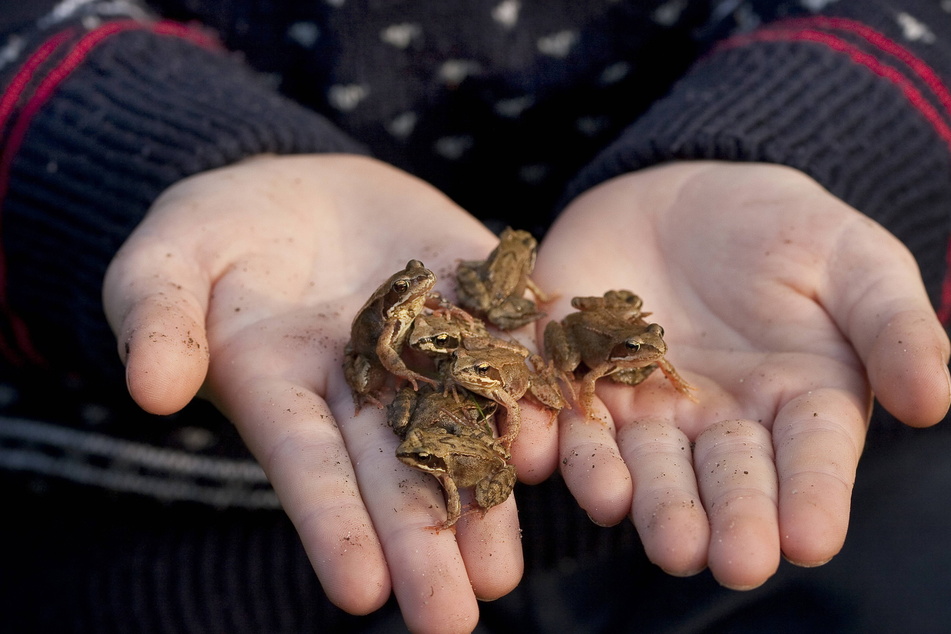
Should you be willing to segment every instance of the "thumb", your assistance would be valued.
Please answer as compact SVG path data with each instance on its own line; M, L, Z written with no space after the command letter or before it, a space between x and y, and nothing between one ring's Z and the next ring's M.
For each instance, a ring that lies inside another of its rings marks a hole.
M171 414L181 409L193 398L203 383L208 369L209 357L205 322L210 286L210 281L191 260L167 242L133 234L117 254L106 273L103 289L104 308L109 322L117 337L120 356L125 364L128 390L135 401L146 411L156 414Z
M913 256L896 238L874 223L864 221L852 224L837 246L838 258L835 266L831 267L832 281L821 298L844 333L852 342L866 367L873 391L881 404L898 419L911 426L924 427L941 421L951 406L951 377L947 368L951 344L932 307Z

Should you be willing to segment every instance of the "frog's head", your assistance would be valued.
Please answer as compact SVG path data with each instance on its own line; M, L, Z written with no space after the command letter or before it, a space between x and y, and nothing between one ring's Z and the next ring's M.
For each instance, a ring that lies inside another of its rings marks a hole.
M639 365L651 363L661 358L666 354L667 346L663 339L664 331L659 324L651 323L626 337L612 348L608 360L614 363L623 364L634 364Z
M434 474L445 474L449 472L448 455L452 443L445 443L435 436L441 435L450 436L448 432L436 429L429 430L428 434L423 430L415 429L410 431L397 448L396 455L400 461L411 467Z

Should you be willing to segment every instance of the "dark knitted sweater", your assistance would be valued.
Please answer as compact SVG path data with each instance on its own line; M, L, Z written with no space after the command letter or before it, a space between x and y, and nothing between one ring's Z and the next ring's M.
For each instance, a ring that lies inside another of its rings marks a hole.
M0 2L0 478L9 485L19 523L6 528L5 567L18 572L0 582L30 617L89 631L294 631L341 616L312 597L320 591L264 477L226 421L201 402L170 418L142 415L125 395L122 368L101 307L101 278L114 253L164 189L186 177L261 153L354 152L373 154L433 183L490 225L512 224L542 234L557 209L575 195L618 174L681 158L776 162L798 168L897 235L915 253L930 296L944 318L951 315L951 294L945 282L951 196L951 4L926 0L668 1L468 0L457 2L174 0L90 2ZM517 491L530 572L605 553L635 539L630 525L608 530L591 526L557 482ZM22 598L52 583L48 575L20 566L23 545L51 544L44 556L64 566L55 594L70 598L60 607ZM243 613L221 601L241 595ZM131 507L151 518L140 522L126 515Z

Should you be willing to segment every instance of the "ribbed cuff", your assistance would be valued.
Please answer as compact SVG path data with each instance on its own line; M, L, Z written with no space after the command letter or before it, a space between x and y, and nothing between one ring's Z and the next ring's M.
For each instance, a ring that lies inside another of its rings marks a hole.
M614 176L667 161L705 159L772 162L793 167L808 174L840 198L883 224L915 252L933 302L938 298L944 267L948 215L951 208L951 163L949 156L951 114L941 108L943 95L930 79L937 75L913 53L886 36L851 20L813 18L786 22L725 43L697 65L661 100L581 173L569 189L569 199Z
M104 362L118 369L112 336L106 324L100 301L102 277L112 256L161 192L180 179L261 153L362 152L362 148L317 115L285 99L233 57L215 48L178 24L109 23L93 31L83 31L54 50L45 66L46 77L63 77L48 90L37 84L21 101L21 108L10 127L28 125L21 145L3 151L14 154L9 165L9 185L2 207L9 307L26 326L30 339L48 363L77 369Z

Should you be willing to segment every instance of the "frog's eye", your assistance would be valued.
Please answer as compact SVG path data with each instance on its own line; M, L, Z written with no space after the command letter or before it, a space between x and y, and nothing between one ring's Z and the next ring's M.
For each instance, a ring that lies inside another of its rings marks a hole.
M401 294L406 292L409 288L409 284L405 279L401 279L394 282L392 286L392 290L396 292Z
M491 365L486 362L481 362L475 366L476 372L481 375L486 375L491 369Z
M444 346L449 343L450 337L446 334L438 334L434 339L435 343L440 346Z
M626 348L630 350L635 352L639 351L641 346L640 342L632 340L626 340L625 343Z
M424 464L431 462L433 458L432 454L421 452L416 455L417 461Z

